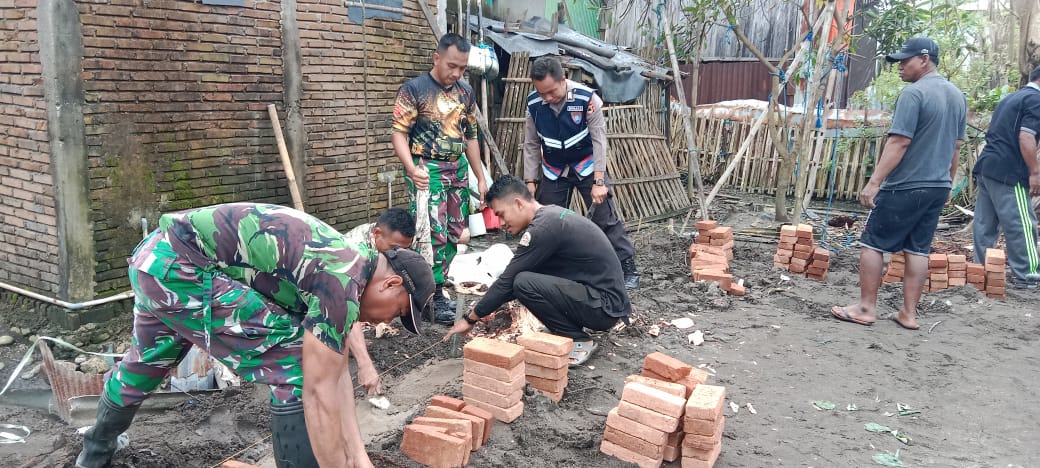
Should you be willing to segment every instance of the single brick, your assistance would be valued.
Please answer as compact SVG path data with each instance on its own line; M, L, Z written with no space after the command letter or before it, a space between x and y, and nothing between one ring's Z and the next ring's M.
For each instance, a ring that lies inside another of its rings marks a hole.
M622 400L665 415L677 418L682 417L684 408L686 402L684 398L639 383L633 382L625 385L622 395Z
M690 448L695 450L710 451L713 447L721 442L726 417L722 416L714 428L712 435L700 435L692 433L688 433L683 442L684 448Z
M951 287L955 287L964 286L968 283L967 282L966 278L950 278L949 283L950 288Z
M993 286L997 286L1002 287L1006 285L1006 278L1004 273L986 273L986 283L987 287Z
M724 250L718 247L710 246L711 245L692 244L690 248L690 254L699 253L704 253L721 256L725 254Z
M534 387L535 391L544 395L553 401L557 403L561 401L564 394L564 390L554 391L548 391Z
M797 238L793 238L788 240L782 238L778 244L778 251L782 251L793 252L795 247L797 244Z
M726 290L732 282L733 276L727 273L721 273L709 271L701 273L700 279L709 283L714 282L718 282L720 289Z
M702 245L709 245L710 241L710 236L711 235L706 232L702 232L704 233L699 233L695 240L695 243Z
M773 260L776 264L776 262L781 263L789 263L789 262L792 257L793 256L787 255L782 255L778 253L774 255Z
M944 268L948 266L948 259L946 254L940 253L931 253L928 258L928 264L929 268Z
M807 265L809 260L810 261L812 257L812 253L810 252L795 251L793 255L793 259L806 260Z
M817 247L813 251L813 259L828 260L829 262L830 256L830 252L826 249Z
M721 444L714 447L711 451L707 452L698 451L687 449L683 449L683 456L681 462L681 468L713 468L721 452Z
M534 351L527 349L525 352L525 366L535 365L548 368L554 368L567 367L569 363L568 352L561 355L552 355Z
M731 239L733 236L733 231L732 227L726 226L721 226L715 228L710 231L710 235L712 239L716 239L720 238Z
M534 365L526 365L525 370L526 376L531 376L553 380L560 380L566 378L568 374L568 365L557 369L553 369Z
M806 276L807 278L819 281L825 281L826 277L826 274L807 274Z
M800 239L812 239L813 235L813 229L811 225L805 224L798 224L796 227L796 236Z
M669 378L647 369L644 367L639 375L645 377L665 381L672 381Z
M686 389L686 394L683 396L688 399L693 390L699 385L706 383L709 374L706 370L699 368L692 368L690 372L687 376L677 380L675 382L683 385Z
M468 402L471 398L479 401L502 408L508 408L521 401L523 396L523 392L522 388L516 390L512 393L503 395L468 383L463 383L462 389L463 397Z
M930 273L929 275L929 279L933 281L940 281L947 280L949 277L945 271L943 272L938 272Z
M554 356L568 355L573 349L573 339L561 336L538 332L532 332L517 337L517 343L525 348L526 350Z
M791 262L789 271L800 274L805 272L805 270L807 267L805 263L800 263L796 264L795 261L804 262L797 259L792 259L792 264Z
M731 283L731 284L727 291L730 295L737 296L743 296L746 294L746 290L745 286L735 283Z
M949 270L948 273L949 278L966 278L967 276L967 271L965 270Z
M967 277L968 282L974 284L984 284L986 279L984 274L974 275L970 273Z
M510 382L514 380L519 376L525 376L525 366L518 366L511 369L504 369L468 359L463 359L464 371L471 372L505 382Z
M454 419L420 416L413 419L411 423L416 424L443 428L450 433L461 433L465 434L464 438L470 442L473 451L476 451L482 444L482 434L478 434L476 438L472 432L472 424L470 420L464 419Z
M971 263L967 263L966 268L967 274L972 275L972 274L977 275L981 275L985 273L985 266L981 264Z
M821 267L811 266L806 269L806 275L825 275L829 269Z
M486 443L489 439L495 419L491 413L478 407L467 405L461 411L461 413L481 419L484 423L483 428L483 432L482 443Z
M526 382L536 389L545 392L561 392L567 386L568 380L566 377L558 380L550 379L545 379L533 376L526 376Z
M679 428L680 418L669 416L640 406L623 400L617 405L618 414L626 418L634 420L652 428L668 433L673 432Z
M620 446L604 439L601 444L600 451L605 454L619 459L623 461L636 464L641 468L656 468L661 466L663 459L655 459L649 458Z
M651 427L631 419L621 416L618 412L618 408L614 407L608 414L606 424L609 427L613 427L621 431L639 438L654 445L666 445L669 433Z
M608 441L651 459L663 459L664 451L664 446L652 444L644 440L610 426L606 426L604 432L603 440Z
M947 257L948 263L951 267L955 266L966 265L967 263L967 259L965 255L955 254L949 254Z
M794 253L805 253L809 254L809 257L803 257L806 258L810 258L814 252L815 248L809 245L801 244L796 244L794 248Z
M523 389L525 382L524 376L518 376L513 382L504 382L474 373L464 371L463 378L463 383L472 385L484 389L488 390L500 395L508 395ZM463 400L463 406L465 405Z
M694 435L705 436L711 436L715 434L716 430L724 417L720 412L719 419L714 420L692 419L688 417L684 417L682 426L685 433Z
M1006 286L986 286L986 293L996 295L1002 296L1006 294Z
M782 236L797 237L797 227L794 225L782 225L780 229L780 235Z
M502 341L479 337L473 339L463 347L463 355L467 359L487 364L491 366L507 369L511 369L519 365L523 362L523 352L524 348L522 346Z
M465 406L465 402L463 400L443 395L436 395L431 400L430 405L446 408L455 411L460 411Z
M682 443L684 432L678 431L671 434L669 434L667 442L664 449L664 461L669 462L673 462L681 457Z
M1006 272L1006 264L987 264L985 272L988 274L991 273L1002 273Z
M411 459L421 464L438 468L446 468L462 466L467 458L470 451L471 444L464 439L447 434L443 428L412 424L405 427L401 450Z
M470 421L471 427L471 434L474 438L478 438L484 441L483 436L485 429L485 423L483 419L463 412L450 410L442 407L428 406L423 416L435 418L450 419L460 419Z
M475 406L490 413L498 420L505 423L509 423L520 417L523 413L524 404L522 400L511 407L505 408L498 407L476 399L468 398L464 398L468 405Z
M651 378L638 375L629 375L625 380L626 385L633 382L638 383L675 395L679 397L686 398L686 388L681 384L659 379Z
M733 238L718 238L712 237L710 241L709 245L713 246L718 247L723 250L725 250L727 244L733 244Z
M690 374L693 367L675 358L661 352L655 352L645 356L642 368L665 378L662 380L675 381Z
M695 228L699 231L710 231L718 227L717 221L713 220L702 220L695 223Z
M890 261L896 263L905 264L905 260L906 256L904 252L899 252L897 253L893 253L890 257Z
M1006 261L1006 255L1004 251L999 249L987 248L985 252L985 263L988 265L1003 265Z
M702 384L696 387L692 393L685 407L685 415L687 419L717 420L722 411L722 407L726 395L726 391L725 387Z

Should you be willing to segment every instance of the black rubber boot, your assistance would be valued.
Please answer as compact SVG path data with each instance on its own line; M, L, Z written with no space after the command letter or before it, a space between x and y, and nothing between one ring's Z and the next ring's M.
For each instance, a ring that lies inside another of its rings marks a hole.
M303 404L299 402L277 405L271 404L271 419L272 441L276 465L279 468L315 468L319 466L313 453L306 426Z
M624 276L624 282L626 289L635 289L639 287L639 283L640 275L637 270L634 257L633 256L621 262Z
M444 296L442 285L437 285L434 295L434 322L442 324L454 324L457 311L457 302Z
M75 468L101 468L109 465L111 459L117 448L117 438L130 426L139 406L122 407L109 400L107 396L102 395L99 400L95 425L85 432L83 447L76 460Z

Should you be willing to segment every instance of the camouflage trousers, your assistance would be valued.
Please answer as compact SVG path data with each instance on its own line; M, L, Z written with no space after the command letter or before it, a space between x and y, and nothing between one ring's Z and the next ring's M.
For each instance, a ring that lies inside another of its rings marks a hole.
M302 326L279 306L246 285L213 268L203 268L178 260L161 231L155 231L139 245L130 260L129 279L135 295L133 333L131 346L123 360L106 376L105 394L113 402L123 407L137 405L156 389L193 346L199 346L245 380L270 385L272 404L283 404L299 401L302 396Z
M429 174L429 183L430 197L428 205L424 209L428 209L431 227L431 244L435 258L432 267L435 284L443 284L448 273L448 268L457 253L457 245L464 228L468 227L468 218L470 211L468 180L469 162L464 156L455 161L445 161L415 158L415 165L423 164ZM416 189L411 179L406 177L411 198L410 210L414 217L417 208L416 203Z

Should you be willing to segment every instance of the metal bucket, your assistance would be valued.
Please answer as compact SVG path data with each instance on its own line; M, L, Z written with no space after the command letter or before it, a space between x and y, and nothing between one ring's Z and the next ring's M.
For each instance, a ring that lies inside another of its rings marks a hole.
M467 68L472 76L490 80L496 78L499 72L499 63L496 54L490 45L480 44L470 48Z

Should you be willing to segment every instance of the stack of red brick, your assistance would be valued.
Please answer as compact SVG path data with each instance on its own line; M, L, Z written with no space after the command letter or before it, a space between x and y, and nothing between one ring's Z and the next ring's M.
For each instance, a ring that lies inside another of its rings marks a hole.
M408 457L421 464L438 468L446 468L467 465L470 451L475 451L489 439L494 420L490 413L455 398L439 395L434 397L427 408L424 416L414 418L411 424L405 427L401 448Z
M536 390L544 394L554 401L559 402L562 398L563 394L568 382L569 353L573 350L573 339L550 334L535 332L517 337L517 343L524 347L524 354L526 381Z
M947 256L948 268L947 266L948 286L953 287L965 286L967 283L967 259L965 255L953 254L949 254Z
M905 267L906 257L904 252L898 252L892 254L885 274L882 279L882 282L887 283L897 283L902 282L905 274Z
M645 467L659 467L664 461L673 462L684 455L682 421L688 396L703 383L707 376L705 371L697 369L662 353L653 353L644 360L644 367L641 375L628 377L618 406L609 412L601 449L602 453Z
M990 248L985 251L985 263L984 268L986 281L984 290L987 296L991 298L1006 298L1006 255L1003 250Z
M966 270L967 282L981 291L985 291L986 287L986 277L985 264L968 263L966 266Z
M824 280L829 269L829 250L815 247L813 237L813 229L811 225L805 224L798 225L785 225L781 227L777 251L774 257L774 267L783 269L796 274L803 274L810 279Z
M722 290L737 296L743 296L746 291L745 287L734 279L729 270L729 262L733 257L733 245L732 228L726 227L717 227L716 221L701 221L697 223L699 233L695 243L691 244L689 251L691 274L694 281L717 282Z
M462 392L466 404L478 407L490 413L497 419L506 423L512 422L523 413L523 390L525 383L525 354L522 346L502 341L479 337L466 344L463 349L464 365L463 385Z
M984 292L991 298L1006 298L1006 262L1005 251L998 249L987 249L984 265L969 263L965 255L936 253L930 254L928 258L928 277L926 278L924 291L933 292L952 287L964 286L969 284ZM905 275L905 254L901 252L892 254L882 281L886 283L902 282Z
M696 387L685 405L685 415L683 421L683 428L685 433L682 446L682 468L711 468L717 460L721 452L721 441L725 423L725 417L723 413L723 405L726 394L726 387L703 384Z
M929 255L928 262L929 273L926 279L924 290L927 292L939 291L949 287L949 278L948 271L949 263L947 254L941 253L934 253Z

